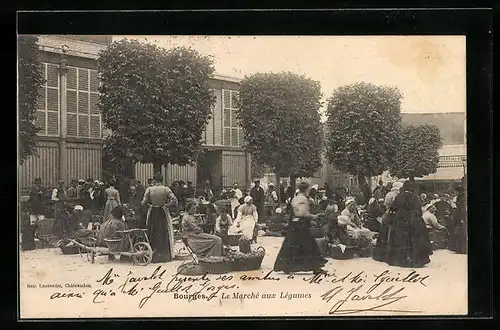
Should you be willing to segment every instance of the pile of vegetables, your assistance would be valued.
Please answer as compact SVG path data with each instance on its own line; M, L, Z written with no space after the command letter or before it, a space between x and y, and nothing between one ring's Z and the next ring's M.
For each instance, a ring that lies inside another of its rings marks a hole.
M242 252L236 250L230 249L226 254L225 256L209 256L202 259L205 262L213 263L232 262L239 260L245 260L252 259L260 257L262 257L266 254L264 250L254 250L249 253L240 253Z

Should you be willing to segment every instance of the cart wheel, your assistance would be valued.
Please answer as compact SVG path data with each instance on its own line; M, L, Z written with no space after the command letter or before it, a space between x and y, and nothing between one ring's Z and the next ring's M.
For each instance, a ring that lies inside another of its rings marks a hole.
M148 265L151 261L153 256L153 252L151 247L148 243L144 242L138 242L134 244L133 249L134 253L142 252L144 254L140 256L138 256L135 254L132 255L132 259L134 263L139 265L144 266Z

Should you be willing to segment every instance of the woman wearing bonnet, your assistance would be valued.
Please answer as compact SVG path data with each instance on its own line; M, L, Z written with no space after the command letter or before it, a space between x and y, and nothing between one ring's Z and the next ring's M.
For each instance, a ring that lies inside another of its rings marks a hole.
M255 226L258 220L258 216L257 207L253 204L253 200L251 196L246 196L244 199L244 204L239 206L237 216L232 225L228 230L228 234L231 235L241 234L242 235L249 240L253 240Z

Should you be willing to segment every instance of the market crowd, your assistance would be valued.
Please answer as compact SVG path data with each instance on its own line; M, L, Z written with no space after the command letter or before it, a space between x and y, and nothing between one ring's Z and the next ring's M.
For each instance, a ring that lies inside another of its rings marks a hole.
M264 188L257 179L248 191L242 190L235 181L232 188L214 194L208 181L197 194L192 182L174 181L169 188L163 184L163 176L158 173L144 185L137 180L118 183L114 178L105 183L91 178L85 180L72 180L68 187L61 181L52 189L44 188L40 179L34 181L26 209L26 219L22 227L23 250L35 249L38 223L45 218L53 218L52 234L59 238L96 234L100 245L116 231L128 228L146 228L153 251L153 262L167 262L175 258L174 243L179 237L199 256L219 256L224 254L224 237L237 235L249 246L260 235L285 237L273 270L286 272L309 271L320 272L331 252L343 255L356 248L358 256L362 250L369 250L373 259L402 267L421 267L430 262L433 249L447 248L458 253L466 253L467 233L465 178L455 192L422 192L413 181L381 183L375 188L367 201L360 192L341 187L331 188L327 183L322 187L301 182L296 188L284 181L277 187L271 182Z

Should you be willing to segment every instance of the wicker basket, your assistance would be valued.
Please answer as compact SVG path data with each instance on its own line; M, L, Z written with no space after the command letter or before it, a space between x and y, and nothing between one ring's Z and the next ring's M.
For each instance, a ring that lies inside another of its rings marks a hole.
M232 270L232 262L224 260L218 261L211 261L207 259L202 258L198 258L199 263L202 268L207 272L211 274L223 274L230 273Z
M339 246L334 245L330 245L328 249L329 254L333 259L342 260L352 259L354 256L356 248L351 246L352 247L347 246L344 251L343 253L341 249Z
M104 241L109 249L109 252L117 252L121 251L122 244L122 240L121 238L109 239L105 238Z
M242 235L227 235L221 237L222 241L222 244L228 246L239 246L239 241Z
M67 246L62 245L60 248L63 254L68 255L80 254L79 253L79 247L77 246Z
M261 265L263 260L265 256L265 249L261 246L256 249L256 250L262 253L258 254L260 255L247 259L238 259L232 262L232 271L244 271L257 270L261 268Z

